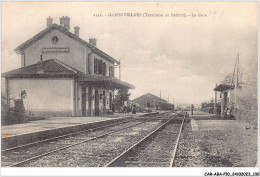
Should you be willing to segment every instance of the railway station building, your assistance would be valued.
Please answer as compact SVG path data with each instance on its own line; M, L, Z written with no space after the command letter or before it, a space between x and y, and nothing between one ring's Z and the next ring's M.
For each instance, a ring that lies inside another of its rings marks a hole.
M54 23L51 17L47 18L47 27L43 30L16 48L15 52L21 55L21 68L16 69L2 74L5 80L5 93L8 99L20 99L22 91L27 95L24 99L25 110L30 111L36 115L50 114L52 116L96 116L105 114L111 110L114 96L114 91L118 89L133 89L134 86L115 78L114 71L116 66L121 63L101 50L97 48L97 41L94 37L87 42L80 38L80 29L78 26L74 27L74 33L70 32L70 17L60 17L60 25ZM9 105L12 104L7 98Z

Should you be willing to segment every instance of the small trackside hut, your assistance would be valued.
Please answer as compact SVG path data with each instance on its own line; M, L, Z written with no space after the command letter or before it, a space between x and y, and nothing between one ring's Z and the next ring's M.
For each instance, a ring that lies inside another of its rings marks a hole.
M215 107L217 103L218 105L219 103L220 107L220 115L224 116L225 115L230 114L230 113L232 110L234 105L233 104L232 100L234 96L233 95L233 87L231 85L223 84L218 84L214 89L215 93L216 91L215 100ZM219 101L217 102L217 92L219 92Z

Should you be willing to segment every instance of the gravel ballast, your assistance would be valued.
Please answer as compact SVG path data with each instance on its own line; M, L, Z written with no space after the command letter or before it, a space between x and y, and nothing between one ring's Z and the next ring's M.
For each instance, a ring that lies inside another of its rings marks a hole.
M243 123L236 120L212 120L208 119L203 121L195 120L198 126L198 131L193 131L190 123L184 123L184 130L182 134L177 152L175 161L174 166L181 167L255 167L257 162L257 129L245 129Z

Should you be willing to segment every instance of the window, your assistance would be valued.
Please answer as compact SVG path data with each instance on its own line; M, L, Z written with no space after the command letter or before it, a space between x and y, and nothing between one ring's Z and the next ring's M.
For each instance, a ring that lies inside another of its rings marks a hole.
M94 62L94 74L98 74L98 61L95 57Z
M114 77L114 67L110 67L112 68L112 77Z
M102 75L104 75L105 77L106 73L106 64L107 63L103 62L102 69Z
M109 76L114 77L114 67L110 66L109 67Z
M103 64L102 60L98 60L98 74L102 74Z
M91 67L90 63L91 65L90 58L90 54L92 53L89 53L87 58L86 61L87 59L86 64L86 73L91 74Z
M101 60L101 59L99 60L95 58L94 61L94 74L98 74L106 76L107 72L107 68L106 63ZM109 68L109 73L113 71L111 71L110 72L111 68L110 70Z

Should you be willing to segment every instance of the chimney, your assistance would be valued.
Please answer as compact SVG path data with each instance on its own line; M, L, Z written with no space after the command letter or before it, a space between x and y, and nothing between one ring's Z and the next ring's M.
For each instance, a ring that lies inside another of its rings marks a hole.
M47 18L47 25L48 27L52 25L53 20L49 15L49 18Z
M66 16L67 17L62 16L64 17L60 17L60 26L61 26L67 29L68 30L70 30L70 18Z
M79 36L79 29L81 29L77 26L75 27L74 28L74 34L78 36Z
M97 42L96 38L90 38L89 41L89 43L95 47L96 47L97 43Z
M38 62L37 69L37 73L39 74L40 73L44 73L44 68L42 55L40 55L40 61Z

